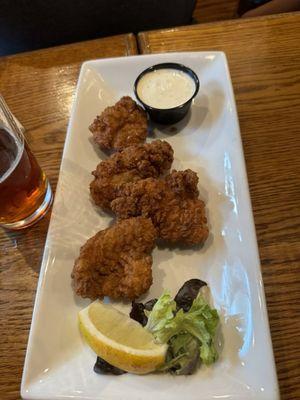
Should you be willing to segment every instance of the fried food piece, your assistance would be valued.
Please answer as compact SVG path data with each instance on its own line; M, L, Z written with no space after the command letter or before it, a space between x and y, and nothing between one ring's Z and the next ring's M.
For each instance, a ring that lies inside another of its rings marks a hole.
M80 255L75 262L71 276L73 281L72 284L76 294L82 297L87 297L93 300L107 296L113 299L135 299L148 290L152 283L152 259L151 252L154 246L157 235L151 220L141 217L121 221L109 228L101 231L87 241L80 251Z
M199 197L198 184L198 178L197 174L193 171L189 169L182 171L178 171L174 170L164 178L167 185L174 193L177 196L184 199L185 198L196 199Z
M147 117L145 112L130 96L124 96L114 106L108 107L104 110L100 116L97 116L89 128L93 135L95 141L103 151L114 150L119 150L134 144L139 144L145 141L147 134Z
M95 204L105 209L110 209L110 203L115 198L117 190L125 183L133 182L143 178L152 177L157 177L169 171L173 160L173 150L168 142L157 140L147 144L131 146L113 155L108 159L99 163L95 171L91 172L96 178L90 183L90 192Z
M112 209L120 219L142 215L142 216L151 218L154 225L157 229L160 238L170 243L175 244L180 243L186 245L194 245L203 243L207 238L209 233L205 213L205 205L203 201L198 198L198 191L197 186L198 178L196 173L190 170L178 172L174 171L164 179L159 179L149 178L125 185L119 189L118 195L111 205Z

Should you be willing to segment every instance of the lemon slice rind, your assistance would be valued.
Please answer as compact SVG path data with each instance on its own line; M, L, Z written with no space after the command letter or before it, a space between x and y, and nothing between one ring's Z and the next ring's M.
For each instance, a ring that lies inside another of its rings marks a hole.
M153 343L153 348L149 349L138 349L118 343L102 333L98 330L90 319L89 314L89 306L79 312L79 327L82 334L89 345L95 352L100 357L111 364L125 371L137 374L145 374L153 371L163 364L167 348L167 345L161 345Z

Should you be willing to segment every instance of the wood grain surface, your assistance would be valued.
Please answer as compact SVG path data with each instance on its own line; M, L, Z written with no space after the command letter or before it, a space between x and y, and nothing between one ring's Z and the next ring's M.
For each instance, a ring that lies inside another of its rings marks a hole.
M81 63L89 59L122 56L136 54L136 41L134 36L129 34L74 44L2 58L0 58L0 91L11 109L27 130L26 135L31 148L48 176L53 190L55 190L65 135L79 70ZM13 400L21 398L19 392L24 360L32 314L32 310L44 245L50 217L50 212L46 217L29 229L15 233L5 231L0 228L0 400Z
M300 268L300 45L300 12L275 16L198 25L171 30L147 32L139 34L140 48L144 53L156 53L174 51L222 50L227 54L237 104L258 241L273 345L281 394L281 398L287 400L300 399Z
M196 23L203 23L228 19L231 19L237 17L237 13L239 2L239 0L197 0L193 14L193 18Z

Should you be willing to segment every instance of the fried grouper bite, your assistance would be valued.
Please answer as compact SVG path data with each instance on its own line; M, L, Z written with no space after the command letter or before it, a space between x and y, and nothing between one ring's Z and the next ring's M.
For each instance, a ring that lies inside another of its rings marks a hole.
M73 288L78 296L94 299L100 299L107 295L113 299L135 299L148 290L152 283L152 259L151 252L154 246L156 237L156 231L150 219L139 217L120 221L111 227L99 232L87 241L81 249L79 257L76 259L71 276Z

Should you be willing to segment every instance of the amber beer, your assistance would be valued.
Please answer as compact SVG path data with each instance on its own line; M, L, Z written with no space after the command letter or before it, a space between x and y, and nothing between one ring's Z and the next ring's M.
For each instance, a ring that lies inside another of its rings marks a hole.
M30 225L43 216L49 208L52 197L51 189L45 175L39 166L35 158L31 152L25 140L18 140L6 129L0 126L0 225L8 228L19 229Z

